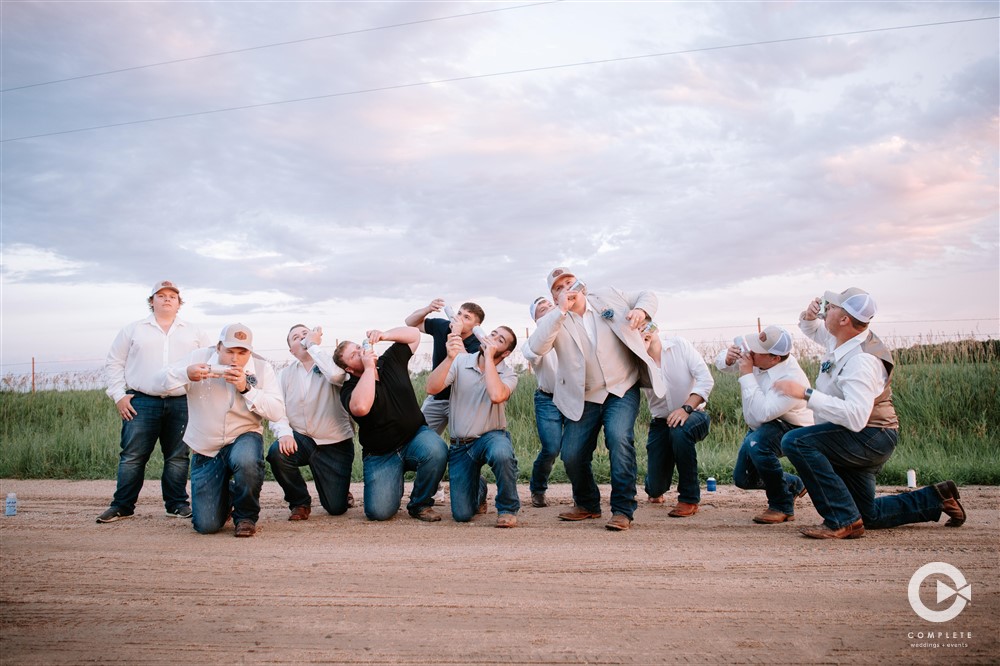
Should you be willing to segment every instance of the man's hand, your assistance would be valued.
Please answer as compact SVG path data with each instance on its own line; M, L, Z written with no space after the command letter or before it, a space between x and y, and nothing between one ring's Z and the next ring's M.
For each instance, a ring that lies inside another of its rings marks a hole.
M316 327L310 330L303 338L302 342L308 341L310 346L318 345L321 344L322 338L322 329L320 326L316 326Z
M794 398L803 399L805 398L805 391L806 387L791 379L783 379L777 381L772 385L774 389L786 395Z
M678 408L669 414L666 420L668 426L674 428L683 426L686 422L689 415L682 408Z
M222 377L226 382L232 384L237 391L241 393L245 391L247 388L246 374L244 369L236 366L230 366L222 376Z
M738 368L740 375L746 375L752 373L754 365L753 364L753 358L748 354L741 354L738 359Z
M581 293L565 289L559 294L557 304L560 310L565 313L573 309L576 304L578 299L583 297Z
M446 347L447 357L452 360L462 353L465 353L465 348L464 343L460 335L453 332L447 336Z
M436 312L441 311L444 307L446 303L445 303L444 299L438 298L434 298L427 307L427 313Z
M632 330L637 330L644 325L648 315L642 308L636 308L631 310L627 313L626 318Z
M211 373L211 368L210 364L201 363L197 364L188 365L187 374L190 381L201 381L207 378L216 376Z
M292 435L287 435L279 438L279 451L285 455L293 455L297 450L297 443Z
M485 360L492 365L495 365L495 356L499 346L494 338L487 336L485 340L481 341L480 350L483 354Z
M725 359L725 363L727 366L731 366L735 364L741 357L742 351L740 347L736 345L732 345L726 349L727 351Z
M801 319L808 321L816 320L820 311L821 303L821 299L818 297L812 300L804 311L800 315Z
M131 421L133 417L137 414L135 408L131 406L132 394L127 394L116 402L116 407L122 419L126 421Z

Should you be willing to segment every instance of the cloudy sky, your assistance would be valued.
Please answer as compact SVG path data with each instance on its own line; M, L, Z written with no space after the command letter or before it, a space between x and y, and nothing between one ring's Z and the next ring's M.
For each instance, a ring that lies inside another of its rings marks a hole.
M998 2L719 3L225 2L83 2L2 3L2 371L21 372L23 362L102 359L119 327L146 314L144 299L157 279L177 281L187 302L181 314L214 332L231 320L250 324L267 356L282 359L285 333L294 322L323 325L328 345L372 327L389 328L435 297L483 304L489 325L529 326L526 303L545 291L544 274L556 265L570 265L588 284L654 290L660 297L659 324L691 338L723 338L769 322L793 325L805 302L827 289L868 288L881 306L875 329L887 336L998 335Z

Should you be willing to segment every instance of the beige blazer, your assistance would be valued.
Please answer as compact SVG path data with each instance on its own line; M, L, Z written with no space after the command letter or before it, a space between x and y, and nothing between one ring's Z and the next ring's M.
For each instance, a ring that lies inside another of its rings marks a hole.
M583 412L586 375L584 347L573 326L564 327L563 322L568 315L555 308L537 322L537 328L529 337L528 346L532 353L541 356L555 349L558 361L557 381L553 393L553 402L564 416L574 421L579 420ZM655 395L662 397L665 391L662 375L652 358L647 354L640 333L630 328L626 315L631 309L641 308L653 318L657 309L659 299L651 292L626 293L614 288L603 288L587 294L589 305L598 313L598 318L630 352L630 356L639 370L639 386L653 389ZM632 386L627 380L632 373L633 367L602 367L608 392L620 397ZM610 319L602 315L610 310L612 314Z

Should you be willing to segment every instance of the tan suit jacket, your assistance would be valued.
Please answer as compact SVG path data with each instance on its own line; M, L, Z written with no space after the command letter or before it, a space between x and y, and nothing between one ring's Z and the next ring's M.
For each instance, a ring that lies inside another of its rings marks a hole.
M568 315L555 308L537 322L537 329L529 336L528 345L531 352L540 356L554 349L558 359L557 381L553 393L553 402L564 416L574 421L579 420L583 412L586 377L586 360L584 351L590 344L579 339L576 326L562 326ZM597 331L599 340L604 340L604 334L608 331L631 352L629 356L639 370L639 386L653 389L655 395L663 397L665 390L662 374L646 352L640 333L630 328L626 315L631 309L641 308L653 318L657 309L659 299L651 292L626 293L613 288L603 288L587 294L588 302L597 314L599 330L603 323L606 329ZM622 366L608 367L602 366L608 392L620 397L632 387L629 379L634 368ZM609 310L613 313L610 319L602 315Z

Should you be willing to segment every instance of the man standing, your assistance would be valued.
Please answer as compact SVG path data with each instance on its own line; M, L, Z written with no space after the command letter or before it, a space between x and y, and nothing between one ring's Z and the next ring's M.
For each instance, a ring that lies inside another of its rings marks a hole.
M485 316L483 309L475 303L467 302L461 305L453 320L438 318L426 319L430 313L441 311L445 306L445 301L439 298L434 300L426 307L418 309L405 318L405 324L431 336L433 341L432 356L432 371L447 357L446 345L449 334L456 333L461 336L466 353L474 353L480 350L480 342L472 332L474 327L482 324ZM441 436L449 420L449 408L450 388L446 388L440 394L427 396L421 408L428 426Z
M267 458L275 478L281 486L290 509L289 521L307 520L311 512L311 497L299 468L306 465L310 467L321 505L330 515L342 515L353 503L350 486L355 451L353 423L340 400L340 391L347 374L333 363L332 355L321 348L322 332L320 327L312 329L298 323L290 329L286 341L295 360L279 372L279 383L284 398L286 418L270 424L277 439L270 447Z
M253 354L253 334L244 324L236 323L222 328L217 346L196 350L181 362L170 366L159 373L158 379L166 390L185 386L191 398L189 420L185 441L192 450L191 475L193 526L200 533L207 534L219 531L232 513L236 537L250 537L255 534L260 508L259 498L264 476L262 418L275 423L285 418L283 401L275 373L269 362Z
M561 520L576 521L601 517L600 492L593 475L591 463L599 432L603 426L611 466L611 519L605 527L619 532L630 528L636 506L636 459L634 443L634 424L640 403L639 386L651 386L658 397L664 393L661 375L646 351L638 330L646 319L655 315L658 298L648 290L631 295L609 287L590 293L569 269L560 266L548 273L547 282L556 307L537 322L538 326L529 339L530 352L541 356L555 348L558 360L558 372L553 401L565 418L561 447L561 456L572 485L575 507L559 516Z
M517 385L517 375L504 361L516 346L516 336L510 328L501 326L490 334L477 353L465 353L460 334L450 334L447 346L447 357L427 378L427 392L434 395L448 387L452 387L449 427L451 442L448 455L450 473L451 507L453 518L459 522L469 522L486 500L486 487L479 474L483 464L489 464L495 476L497 485L496 505L498 514L496 528L511 528L516 526L516 515L520 507L517 489L518 466L507 425L504 406Z
M414 327L398 327L384 332L376 330L368 331L365 347L346 341L339 344L334 353L334 361L350 375L341 393L341 402L359 424L359 437L363 456L364 492L364 511L369 520L389 520L398 512L403 492L404 471L415 471L416 475L407 509L410 516L426 522L440 521L441 517L433 508L433 495L445 472L448 454L447 447L440 437L428 427L418 404L408 371L408 363L419 343L421 333ZM371 347L382 340L394 342L382 356L378 358Z
M806 335L827 348L814 389L790 379L779 380L774 387L789 396L805 400L815 416L816 425L796 429L784 435L780 446L801 476L817 510L824 520L820 526L800 528L805 537L821 539L858 538L868 529L889 528L917 522L938 521L942 512L950 516L945 526L960 527L967 519L956 484L949 480L908 493L875 498L876 476L893 452L898 438L898 421L892 400L891 382L894 363L890 351L868 327L877 310L874 299L862 289L850 288L840 293L826 292L823 301L815 298L800 316L799 327ZM822 311L826 319L817 321Z
M108 523L132 516L143 484L145 468L158 438L163 456L162 494L167 517L191 518L191 510L187 491L188 457L183 438L188 418L188 404L184 386L164 392L154 385L154 377L164 366L183 358L196 349L211 344L211 338L200 329L177 318L178 311L183 302L177 286L168 280L155 283L147 300L151 313L147 318L129 324L118 333L108 354L105 370L108 385L107 394L115 403L122 420L117 486L111 505L96 519L96 523Z
M794 520L794 501L805 494L805 486L799 477L784 471L780 462L782 454L780 443L783 435L795 428L814 425L813 415L803 400L783 394L773 387L776 381L786 378L807 386L809 382L795 357L791 355L792 337L784 328L769 325L760 334L752 333L736 338L733 345L721 352L716 360L716 367L723 372L738 372L744 418L750 430L741 445L733 472L735 486L744 489L766 489L768 508L752 519L758 524L774 524Z
M678 502L668 514L672 517L690 517L697 512L700 499L696 443L704 439L709 431L710 419L704 407L714 385L714 380L703 358L685 338L673 336L661 341L655 324L648 320L642 334L648 353L658 367L667 392L662 398L644 388L652 417L647 438L647 472L645 490L651 503L665 503L664 493L669 489L675 466L678 473Z
M558 367L556 354L551 352L541 356L534 354L527 344L521 349L524 357L534 372L538 386L534 394L534 409L537 432L541 446L533 465L529 486L533 507L545 507L549 505L546 496L548 480L555 462L559 455L564 417L553 402ZM536 322L555 307L546 297L538 297L528 309L532 319Z

